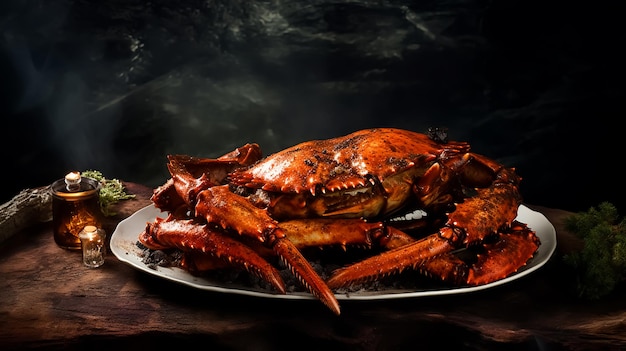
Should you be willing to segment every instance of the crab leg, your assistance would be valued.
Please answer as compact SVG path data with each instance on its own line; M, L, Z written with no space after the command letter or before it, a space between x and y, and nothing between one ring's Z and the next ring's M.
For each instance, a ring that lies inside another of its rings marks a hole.
M348 246L359 246L369 248L376 245L390 249L408 244L415 241L412 237L392 227L387 227L381 222L368 222L362 219L297 219L278 223L279 227L283 230L294 245L299 248L338 245L344 248Z
M327 282L331 289L343 287L359 282L370 281L385 276L398 273L410 267L416 268L422 263L472 243L481 241L486 237L494 233L504 224L509 226L517 214L517 209L521 200L517 189L513 184L499 183L491 187L477 190L478 194L457 205L455 210L450 214L446 223L438 232L415 242L380 254L337 270ZM521 266L523 262L512 262Z
M540 241L534 231L530 230L527 226L520 223L520 226L514 226L511 233L499 233L500 240L495 243L486 246L487 254L480 256L478 262L473 265L469 271L468 275L467 284L474 285L486 284L505 277L515 272L527 263L530 258L532 258L540 245Z
M522 262L527 262L534 254L541 243L533 231L524 224L515 222L509 230L498 233L496 241L483 245L485 252L479 255L475 263L468 264L452 253L447 253L434 259L423 262L418 268L433 276L438 276L443 280L459 285L483 285L504 278L513 273L523 266L517 263Z
M232 267L232 264L214 256L208 255L202 252L189 251L183 253L180 263L180 267L188 271L192 274L200 274L203 272L213 271ZM276 285L271 283L276 289Z
M414 267L426 260L446 253L452 251L454 247L451 242L436 234L415 242L377 255L343 268L337 269L327 281L328 286L332 289L336 289L358 283L372 281L393 274L397 274L410 267Z
M278 270L253 250L242 243L220 232L211 230L206 224L202 225L193 220L184 220L156 218L153 223L148 223L145 230L139 236L140 242L149 248L156 249L176 248L191 254L188 258L193 260L195 254L203 253L240 267L270 283L274 288L282 294L286 293L285 286Z
M336 314L340 314L339 302L323 280L303 256L298 249L286 236L285 232L279 227L277 222L270 217L267 212L254 206L245 198L231 192L227 185L212 187L198 194L198 199L195 216L206 218L208 223L215 224L223 228L233 230L242 235L253 237L271 247L283 262L287 264L291 271L309 291Z

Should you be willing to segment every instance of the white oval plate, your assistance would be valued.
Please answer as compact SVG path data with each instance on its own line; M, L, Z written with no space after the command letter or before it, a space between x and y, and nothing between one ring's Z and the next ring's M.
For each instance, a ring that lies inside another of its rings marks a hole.
M136 212L132 215L119 223L111 237L110 246L113 253L119 260L128 264L135 268L153 275L200 289L218 292L247 295L270 298L289 299L314 299L313 295L305 292L292 292L285 294L279 294L266 290L256 290L247 287L210 280L206 278L194 276L182 269L175 267L163 267L151 268L142 262L142 250L136 244L140 233L145 229L146 223L154 221L157 216L165 218L166 214L151 205ZM405 298L466 293L490 288L516 280L533 272L545 264L550 258L555 250L557 245L555 228L544 215L521 205L518 211L517 220L526 224L535 231L541 242L539 249L532 259L516 273L508 277L485 285L469 287L444 287L434 290L397 290L391 289L379 291L359 291L336 295L337 300L371 300Z

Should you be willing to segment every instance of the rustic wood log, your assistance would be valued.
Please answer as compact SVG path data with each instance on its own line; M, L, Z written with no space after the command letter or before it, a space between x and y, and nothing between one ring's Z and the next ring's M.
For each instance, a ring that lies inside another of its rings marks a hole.
M45 222L52 219L52 197L49 190L49 186L42 187L23 190L6 203L0 205L0 244L4 241L18 232L37 223Z

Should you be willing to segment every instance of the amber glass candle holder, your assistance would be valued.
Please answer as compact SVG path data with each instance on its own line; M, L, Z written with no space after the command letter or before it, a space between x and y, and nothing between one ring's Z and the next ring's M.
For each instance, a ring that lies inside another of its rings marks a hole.
M52 206L53 218L53 233L55 242L62 248L79 250L81 247L81 242L79 238L79 233L85 226L92 225L97 227L101 227L102 217L99 202L99 198L100 184L95 180L90 178L82 177L79 172L70 172L65 177L54 182L50 188L53 200Z

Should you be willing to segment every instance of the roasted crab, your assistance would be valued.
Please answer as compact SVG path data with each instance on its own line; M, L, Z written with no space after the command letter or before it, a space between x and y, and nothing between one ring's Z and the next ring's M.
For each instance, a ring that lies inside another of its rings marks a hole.
M168 218L156 218L139 236L139 242L151 249L177 248L185 252L185 265L191 271L200 271L232 265L240 266L266 280L280 293L285 293L285 285L277 269L267 259L268 255L277 255L307 289L335 313L341 312L333 290L356 283L375 280L410 268L417 269L458 285L480 285L506 277L525 265L538 249L540 242L531 229L515 220L521 199L518 189L520 178L514 171L484 156L471 153L469 143L448 141L444 133L436 130L428 135L400 129L381 128L364 130L333 139L308 141L263 158L258 145L249 144L214 160L181 155L168 155L171 178L154 191L152 199L156 207L169 213ZM330 245L353 245L382 248L377 254L336 270L329 279L322 279L300 251L305 247ZM471 245L484 247L471 261L461 259L455 252Z

